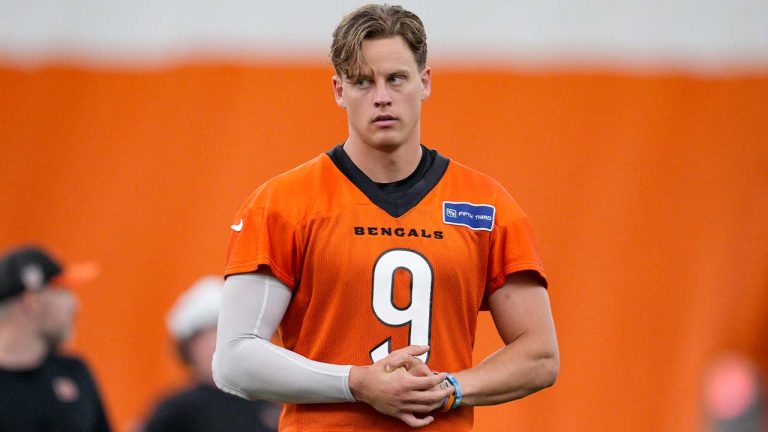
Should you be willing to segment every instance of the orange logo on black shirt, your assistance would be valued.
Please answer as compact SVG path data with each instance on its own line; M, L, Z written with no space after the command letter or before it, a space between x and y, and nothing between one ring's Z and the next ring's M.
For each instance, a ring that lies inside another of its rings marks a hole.
M80 393L78 386L70 377L60 376L53 379L52 384L54 392L58 400L64 403L71 403L75 402L79 399Z

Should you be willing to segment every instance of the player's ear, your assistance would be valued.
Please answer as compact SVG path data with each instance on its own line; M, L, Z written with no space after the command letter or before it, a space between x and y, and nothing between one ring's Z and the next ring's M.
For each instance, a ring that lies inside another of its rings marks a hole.
M422 101L427 99L431 92L431 68L425 67L423 71L421 71L420 75L422 86L422 92L421 97Z
M342 79L336 75L332 76L332 81L334 96L335 100L338 106L344 109L347 107L344 100L343 89L342 83L343 83Z

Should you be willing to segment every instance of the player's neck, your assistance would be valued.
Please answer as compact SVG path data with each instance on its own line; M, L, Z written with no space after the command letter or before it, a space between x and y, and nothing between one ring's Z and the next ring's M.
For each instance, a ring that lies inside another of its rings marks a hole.
M349 138L344 145L344 150L355 165L367 176L376 183L391 183L404 179L416 170L421 158L422 149L418 141L397 146L387 147L377 147Z

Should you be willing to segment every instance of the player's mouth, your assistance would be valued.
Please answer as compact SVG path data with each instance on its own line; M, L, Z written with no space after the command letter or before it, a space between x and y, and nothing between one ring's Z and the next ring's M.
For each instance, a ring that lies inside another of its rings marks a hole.
M383 115L378 115L373 119L372 123L379 127L389 127L393 126L397 124L399 120L398 118L392 115L388 114L381 114Z

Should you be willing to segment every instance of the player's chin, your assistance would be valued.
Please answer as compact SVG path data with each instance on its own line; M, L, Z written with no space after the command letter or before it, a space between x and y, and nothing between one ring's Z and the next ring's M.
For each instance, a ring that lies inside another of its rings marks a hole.
M369 141L377 148L384 151L397 149L403 144L403 140L400 134L393 131L382 131L384 132L373 134Z

